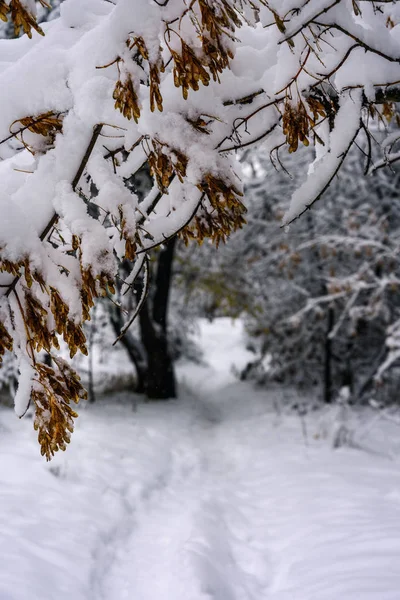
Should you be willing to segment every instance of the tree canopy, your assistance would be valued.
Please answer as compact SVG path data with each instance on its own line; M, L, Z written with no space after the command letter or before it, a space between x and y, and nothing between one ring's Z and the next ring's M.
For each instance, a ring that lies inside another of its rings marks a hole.
M359 135L365 136L370 147L376 140L375 132L395 117L395 102L400 96L400 8L398 2L365 0L64 0L59 18L38 26L35 0L0 0L0 18L13 23L16 39L0 40L0 211L0 247L1 291L0 352L12 349L19 358L20 382L16 398L16 412L22 416L33 401L41 451L48 458L69 441L76 413L69 404L86 396L76 373L56 354L61 336L72 354L88 351L82 328L98 295L113 295L119 260L131 260L132 271L123 284L127 293L138 273L146 268L147 251L178 234L185 240L211 238L217 245L245 223L245 206L236 151L262 141L273 160L280 161L280 151L296 152L299 144L315 144L317 158L308 165L308 177L295 191L282 224L289 224L314 203L328 187ZM147 161L155 186L141 202L126 183ZM390 132L381 144L383 163L396 160L397 133ZM53 366L43 365L36 356L43 349L52 354ZM372 168L370 151L366 151L366 172Z

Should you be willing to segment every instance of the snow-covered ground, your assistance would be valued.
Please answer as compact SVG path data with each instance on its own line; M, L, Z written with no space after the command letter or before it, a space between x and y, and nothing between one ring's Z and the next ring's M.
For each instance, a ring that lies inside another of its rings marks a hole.
M18 421L11 410L0 410L0 600L400 600L400 435L400 425L389 419L339 414L334 411L310 411L304 418L279 408L278 392L254 391L249 385L235 381L230 366L243 364L248 357L242 349L242 327L221 319L214 324L201 323L200 340L205 349L205 365L181 365L180 374L182 392L180 401L135 405L133 396L121 393L82 409L70 448L47 465L40 457L31 420ZM349 439L354 447L333 448L332 443L342 422L356 431Z

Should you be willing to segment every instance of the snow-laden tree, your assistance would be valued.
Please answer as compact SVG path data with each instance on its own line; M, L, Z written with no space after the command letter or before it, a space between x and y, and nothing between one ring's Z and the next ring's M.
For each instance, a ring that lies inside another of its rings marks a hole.
M42 452L48 458L68 442L76 414L69 404L86 396L78 378L68 364L53 354L53 367L43 365L35 358L42 347L49 353L58 348L58 335L63 337L72 355L87 348L81 324L88 319L96 296L113 294L118 260L132 261L132 272L125 282L127 291L147 261L147 251L179 233L185 240L209 237L218 244L245 223L239 168L231 152L265 139L271 150L286 146L294 153L300 143L318 145L317 160L311 165L307 179L295 192L283 223L289 223L320 197L337 172L360 130L367 131L371 120L379 111L391 112L400 76L399 6L396 2L359 0L66 0L60 6L60 18L38 26L35 0L0 0L0 17L13 23L17 39L0 41L0 145L1 209L0 242L3 298L1 304L0 348L14 350L18 357L21 375L16 400L16 412L22 416L32 401ZM154 189L140 202L124 183L147 161L154 179ZM395 154L395 139L389 138L387 154Z
M333 401L341 387L348 386L354 400L362 398L377 383L384 383L378 393L382 399L393 401L389 388L396 373L389 373L389 367L398 365L395 331L400 309L399 280L400 275L399 246L400 225L398 171L378 170L370 177L362 178L364 155L355 147L327 192L324 202L293 225L287 234L275 226L287 208L293 182L284 171L276 172L262 150L251 153L247 159L252 168L246 166L247 227L236 233L230 243L218 253L217 260L228 281L234 286L236 266L240 260L243 266L237 285L241 293L244 289L252 300L249 329L261 342L262 354L268 357L268 372L259 371L257 377L309 387L317 384L327 402ZM284 161L285 168L293 177L304 171L306 156L298 155ZM263 360L255 362L255 367L263 364Z

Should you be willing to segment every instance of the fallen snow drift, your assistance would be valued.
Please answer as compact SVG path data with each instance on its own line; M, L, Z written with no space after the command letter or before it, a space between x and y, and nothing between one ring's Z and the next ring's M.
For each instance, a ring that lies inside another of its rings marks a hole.
M276 413L277 392L254 391L249 385L235 381L230 364L243 365L249 356L242 351L242 329L225 320L212 326L202 322L199 335L205 348L204 363L212 356L214 365L182 365L180 375L184 382L181 400L167 403L141 404L133 411L134 396L119 394L82 409L70 449L48 465L39 457L31 420L18 421L9 409L0 412L0 600L209 600L398 600L400 587L400 514L399 425L380 419L351 440L361 447L332 449L331 438L339 421L335 412L314 411L302 420L294 414Z

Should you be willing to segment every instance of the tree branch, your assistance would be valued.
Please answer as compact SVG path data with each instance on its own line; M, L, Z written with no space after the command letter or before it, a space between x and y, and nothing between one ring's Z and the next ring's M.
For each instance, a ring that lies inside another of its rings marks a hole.
M72 189L75 191L89 159L102 129L103 124L97 124L94 128L91 139L72 182ZM50 220L45 227L39 237L43 242L56 223L59 217L57 213L54 213ZM19 274L11 283L5 295L7 298L15 288L21 276Z

